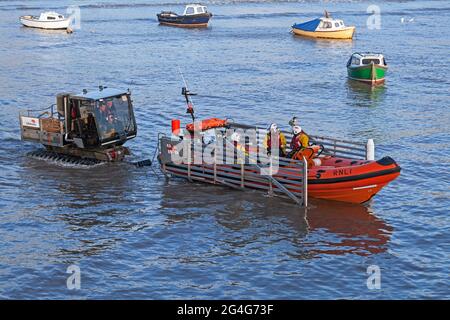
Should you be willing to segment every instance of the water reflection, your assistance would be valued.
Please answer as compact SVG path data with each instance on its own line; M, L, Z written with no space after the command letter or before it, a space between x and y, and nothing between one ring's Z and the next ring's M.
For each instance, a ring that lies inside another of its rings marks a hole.
M19 29L21 29L21 31L29 33L34 33L39 35L48 36L62 35L66 35L69 33L64 29L48 29L32 28L23 26Z
M305 37L293 34L292 36L295 41L301 41L312 45L320 49L351 49L353 46L353 40L351 39L341 39L337 40L335 39L315 38Z
M313 248L311 251L317 254L339 254L352 253L362 255L375 254L383 252L387 249L387 244L390 238L393 228L384 221L375 216L370 206L321 200L312 200L312 208L308 210L308 219L311 230L323 230L339 237L334 241L327 242L323 248L319 247Z
M161 203L162 209L167 209L166 219L168 223L172 223L195 218L204 214L213 215L215 220L222 228L233 231L236 237L240 237L239 233L245 232L247 234L258 233L253 237L243 237L254 240L261 235L277 235L292 243L296 249L288 255L302 259L309 258L325 254L342 255L347 253L362 255L378 254L385 251L393 228L374 215L370 207L359 205L311 199L310 207L306 210L297 207L286 200L278 198L267 197L263 193L250 191L242 192L216 186L186 183L177 180L163 187L163 193Z
M22 181L28 181L28 191L40 198L33 201L37 204L30 213L34 218L38 218L53 224L55 228L61 228L61 233L58 239L42 239L41 243L48 243L47 252L50 256L59 257L68 257L75 259L86 256L97 255L117 244L128 231L137 229L139 223L146 223L142 221L133 221L130 216L134 211L130 206L134 203L132 194L133 182L132 168L125 164L103 164L87 168L65 166L51 162L24 157L20 174ZM60 241L62 237L66 241Z
M65 207L76 209L91 208L106 202L113 204L119 204L127 201L125 194L132 188L132 180L130 176L130 166L121 163L101 164L90 167L66 164L50 161L34 159L25 156L23 165L24 169L21 174L26 175L32 184L38 184L59 192L61 200L65 195L69 201L62 203Z
M372 86L368 84L352 80L347 78L347 87L348 85L347 96L350 104L356 107L376 107L384 101L386 94L387 89L386 89L385 85Z

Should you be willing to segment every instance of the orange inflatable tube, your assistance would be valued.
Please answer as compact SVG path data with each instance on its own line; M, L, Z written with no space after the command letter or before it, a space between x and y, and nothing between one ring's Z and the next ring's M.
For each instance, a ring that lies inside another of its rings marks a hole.
M311 197L341 201L355 203L362 203L369 200L385 186L400 175L401 168L391 157L385 157L377 161L357 160L327 156L329 157L320 157L322 164L319 166L313 167L308 170L308 192Z
M201 121L200 123L200 127L198 129L203 131L214 128L223 127L227 125L227 120L225 120L217 118L209 118L211 119L206 119ZM186 125L186 129L190 132L194 132L194 123L191 123Z

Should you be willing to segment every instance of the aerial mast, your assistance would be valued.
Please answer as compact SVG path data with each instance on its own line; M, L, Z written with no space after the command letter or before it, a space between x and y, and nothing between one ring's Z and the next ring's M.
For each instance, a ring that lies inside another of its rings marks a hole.
M189 91L188 86L183 74L180 69L179 69L182 79L184 83L184 87L182 87L182 95L184 96L186 101L187 107L186 113L190 114L192 118L192 121L195 122L194 107L191 97L192 96L196 95L196 94Z

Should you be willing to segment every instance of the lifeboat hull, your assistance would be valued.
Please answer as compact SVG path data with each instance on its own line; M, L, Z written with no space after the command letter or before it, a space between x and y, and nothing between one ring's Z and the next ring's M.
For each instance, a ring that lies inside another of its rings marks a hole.
M397 164L392 158L388 157L383 158L377 161L354 160L342 158L331 157L327 158L323 158L321 166L309 169L308 180L308 190L309 196L317 198L355 203L365 203L378 193L381 189L400 175L401 168Z
M386 157L376 161L357 160L333 157L324 157L322 165L308 169L308 197L352 203L363 203L368 201L373 197L384 187L399 176L401 169L392 158ZM299 174L299 179L286 177L289 173L281 167L278 172L273 176L277 179L282 177L287 184L284 186L293 193L299 192L295 187L295 183L302 180ZM218 174L227 174L229 178L234 176L235 181L240 181L240 174L228 172L232 167L228 165L219 165L217 169ZM247 187L268 189L270 185L268 181L248 183ZM180 170L175 166L167 166L166 170L180 176L187 176L186 170ZM192 165L190 170L203 172L205 168L204 165ZM258 174L258 171L247 170L250 173ZM287 181L292 179L292 185ZM204 178L203 181L208 182Z

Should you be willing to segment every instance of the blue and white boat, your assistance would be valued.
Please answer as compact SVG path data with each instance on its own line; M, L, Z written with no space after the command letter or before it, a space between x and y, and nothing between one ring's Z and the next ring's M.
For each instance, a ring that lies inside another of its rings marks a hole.
M185 6L184 14L180 15L171 11L163 11L157 15L158 20L160 24L181 27L192 28L207 27L212 14L208 11L206 6L198 4L189 4Z

